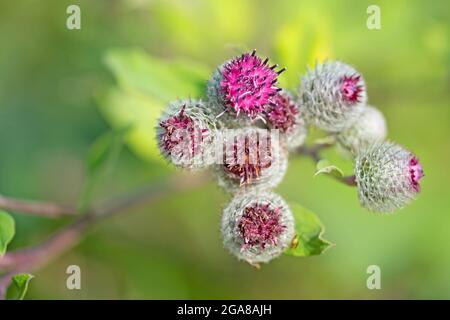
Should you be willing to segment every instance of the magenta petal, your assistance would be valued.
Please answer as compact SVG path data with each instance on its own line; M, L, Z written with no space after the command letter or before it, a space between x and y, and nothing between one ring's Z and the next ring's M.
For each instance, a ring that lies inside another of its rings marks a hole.
M280 223L281 208L271 208L269 204L255 204L252 206L246 207L238 225L241 236L244 241L243 245L241 249L244 250L249 247L258 246L263 249L268 245L277 243L277 239L286 227Z
M417 192L420 191L420 187L419 183L420 179L424 176L424 173L421 165L419 162L418 157L414 156L410 159L409 166L410 180L413 187Z
M232 60L225 65L223 69L223 78L220 84L220 89L226 103L230 107L238 114L243 113L252 118L255 117L264 111L266 106L270 103L270 98L276 94L278 89L274 85L277 81L278 74L274 69L267 66L266 61L264 61L253 52L252 54L246 53L239 57Z

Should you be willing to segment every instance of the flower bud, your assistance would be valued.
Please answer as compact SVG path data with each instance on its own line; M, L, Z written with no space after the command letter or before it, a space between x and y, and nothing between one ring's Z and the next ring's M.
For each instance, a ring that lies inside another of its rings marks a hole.
M374 107L370 106L362 107L362 111L358 119L348 128L342 131L336 135L337 141L343 148L350 151L354 154L357 154L374 143L383 141L386 137L387 133L386 121L382 113Z
M294 100L291 94L287 90L283 90L272 98L273 103L268 106L265 117L270 128L276 129L280 130L281 136L285 139L288 150L294 150L303 144L306 138L307 132L306 124L304 119L303 110L301 110Z
M393 143L387 142L374 144L356 157L355 174L359 199L362 206L374 212L390 212L403 207L416 197L420 190L419 180L424 176L422 168L416 156L402 147Z
M276 86L278 75L286 69L274 70L278 65L268 66L268 58L264 60L257 56L255 50L251 53L245 53L226 62L217 69L208 83L207 94L212 107L215 109L215 113L227 127L233 127L251 124L258 118L262 118L262 114L276 93L281 90Z
M293 216L289 208L283 199L275 193L269 192L251 192L238 194L224 210L221 225L221 229L224 246L235 256L252 264L262 263L266 263L282 254L283 251L288 248L294 237L295 233L294 229L295 223Z
M304 106L308 121L318 127L328 132L338 132L350 126L358 117L361 107L365 105L367 100L365 83L362 76L354 68L339 61L334 61L321 64L317 64L313 70L308 70L307 74L303 77L299 92L300 105Z
M206 167L210 162L207 157L210 156L216 131L214 119L207 109L204 103L200 100L178 100L168 104L159 121L157 128L157 138L161 154L168 160L175 165L179 167L192 170Z
M268 130L251 127L242 129L226 130L222 130L223 153L222 162L214 166L214 172L218 179L218 184L228 192L235 192L241 190L263 190L275 187L280 183L287 169L287 153L280 145L278 130Z

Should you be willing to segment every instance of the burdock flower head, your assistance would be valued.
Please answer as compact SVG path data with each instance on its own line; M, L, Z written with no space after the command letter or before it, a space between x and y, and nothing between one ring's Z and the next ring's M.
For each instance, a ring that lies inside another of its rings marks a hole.
M252 264L265 263L281 255L284 250L288 248L294 237L294 228L295 222L292 214L289 208L283 199L274 193L270 192L257 193L256 192L238 194L224 210L222 218L221 229L224 246L235 256Z
M303 112L297 104L288 90L283 90L272 98L273 103L270 104L265 112L266 116L265 117L270 128L280 130L282 137L286 140L286 144L289 150L293 150L302 145L306 139L307 129Z
M241 129L233 129L223 130L220 136L223 143L223 152L222 163L215 165L215 173L218 179L218 184L227 191L232 192L243 190L263 190L274 187L280 183L287 169L287 152L281 147L277 130L272 131L251 127Z
M358 194L361 205L374 212L391 212L404 206L414 199L420 190L419 182L424 175L422 168L417 157L409 151L398 145L388 142L375 144L364 151L356 158L355 175L358 188Z
M355 121L359 114L361 107L366 104L367 99L365 83L362 76L352 67L341 62L334 61L321 64L317 64L313 70L309 70L307 74L302 78L302 82L299 93L300 104L305 106L305 110L309 121L317 127L329 132L338 132L348 127Z
M386 138L387 132L386 122L382 113L374 107L370 106L362 107L362 111L358 119L348 128L342 131L336 135L337 141L341 146L355 154L357 154L367 147L377 142L381 142Z
M187 169L195 169L202 168L211 163L209 157L212 153L213 144L216 130L213 116L209 114L207 109L202 101L198 100L178 100L168 104L158 123L157 130L157 138L161 154L168 160L175 165Z
M210 102L216 110L217 116L225 118L225 121L238 118L248 124L257 118L261 118L266 108L272 101L273 96L281 89L276 86L278 75L286 69L276 70L277 65L268 66L268 57L264 60L256 55L256 49L251 53L245 53L226 62L218 68L209 82L207 91Z

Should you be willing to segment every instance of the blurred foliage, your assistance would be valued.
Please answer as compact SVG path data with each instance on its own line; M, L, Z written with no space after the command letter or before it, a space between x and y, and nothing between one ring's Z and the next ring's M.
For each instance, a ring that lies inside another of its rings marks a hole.
M78 206L78 211L83 212L88 209L92 199L91 198L95 188L96 184L98 184L104 174L108 174L113 170L122 150L124 140L131 128L130 126L109 131L99 136L92 144L88 153L86 167L86 180L83 188L82 188Z
M205 94L205 85L209 75L209 69L199 63L184 60L166 61L147 55L141 50L111 50L106 55L106 64L116 77L119 87L111 89L100 99L99 104L102 112L114 127L130 126L129 141L133 150L146 159L153 160L161 160L155 138L157 121L165 104L174 99L187 97L196 98L202 98Z
M397 214L384 217L372 214L359 207L355 190L327 178L314 178L315 166L309 159L291 159L288 173L278 191L287 200L314 210L327 227L327 237L338 245L321 256L304 259L283 257L257 271L237 261L223 249L219 235L220 210L229 199L212 182L196 189L163 197L151 205L118 217L97 227L78 247L37 273L27 297L34 298L409 298L448 298L450 294L450 254L446 247L450 240L449 160L450 156L449 59L448 1L376 1L381 8L382 30L366 29L366 8L374 1L220 0L97 0L51 0L43 2L20 0L0 3L0 104L0 193L16 196L76 203L88 179L85 161L93 142L107 132L132 125L125 137L130 147L122 152L113 171L102 179L91 196L92 200L104 200L174 172L158 157L154 136L155 121L167 100L201 96L210 71L229 57L254 48L272 61L288 68L279 81L292 89L298 85L300 74L317 60L338 58L352 64L363 73L368 84L369 101L386 113L390 137L418 154L425 169L422 192L417 201ZM17 229L11 248L36 243L65 222L15 214ZM70 31L65 28L66 6L79 3L82 13L82 30ZM70 263L82 268L82 290L67 291L65 270ZM380 265L382 272L382 290L369 291L366 287L366 268L372 264ZM324 157L347 174L352 171L352 163L332 150L327 150Z

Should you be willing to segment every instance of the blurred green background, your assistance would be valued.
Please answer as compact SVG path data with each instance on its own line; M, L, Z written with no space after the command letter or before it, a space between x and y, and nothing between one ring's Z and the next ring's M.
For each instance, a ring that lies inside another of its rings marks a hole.
M306 65L325 58L341 59L353 65L365 75L370 103L380 108L387 118L390 138L402 144L419 155L426 174L419 199L396 214L389 216L371 214L359 206L355 190L325 177L313 178L314 166L310 159L291 158L288 175L277 190L286 200L298 202L316 212L326 226L325 237L338 245L320 256L309 258L281 257L258 271L236 260L223 249L219 235L220 211L229 199L212 182L191 190L167 195L149 205L104 222L91 230L82 243L36 273L28 295L30 299L121 298L244 298L249 299L378 298L450 298L450 172L448 168L450 155L449 56L449 10L447 1L318 1L180 0L176 1L136 0L50 0L43 1L21 0L0 2L0 193L13 196L76 203L87 179L85 164L90 145L112 125L119 126L137 122L127 146L120 155L113 170L97 184L92 198L96 201L112 198L135 188L177 173L157 157L152 146L154 118L167 98L194 96L197 89L187 81L192 74L205 80L214 66L244 50L257 48L259 53L288 68L281 80L283 85L294 89ZM11 249L37 243L66 222L15 214L17 233ZM70 264L80 265L82 272L82 290L67 291L65 269ZM382 273L382 290L366 289L366 268L373 264L380 265ZM66 7L77 3L81 9L81 30L67 30L66 25ZM368 30L366 9L372 3L381 7L381 30ZM351 173L351 165L330 149L325 156ZM173 62L185 77L178 82L169 76ZM169 92L154 90L161 83L168 83L177 89Z

